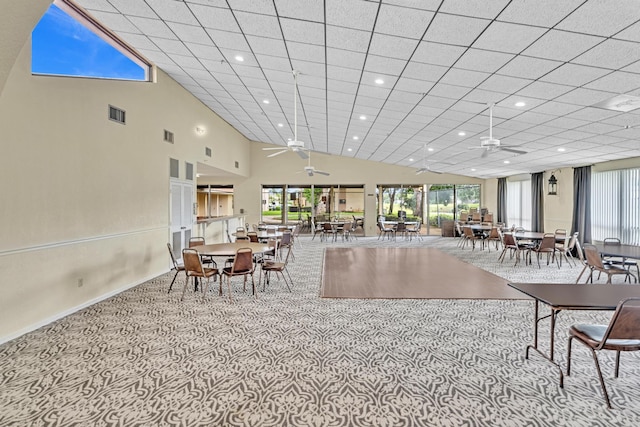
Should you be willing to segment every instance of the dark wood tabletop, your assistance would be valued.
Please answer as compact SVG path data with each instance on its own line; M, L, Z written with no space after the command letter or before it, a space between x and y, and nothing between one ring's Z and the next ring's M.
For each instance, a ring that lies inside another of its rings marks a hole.
M607 256L614 256L626 258L636 259L640 259L640 246L635 245L619 244L605 244L602 242L593 242L592 244L596 247L600 254Z
M509 283L508 285L539 301L544 303L556 309L593 310L614 310L620 301L626 298L633 297L640 297L640 286L628 284L560 284L538 283Z

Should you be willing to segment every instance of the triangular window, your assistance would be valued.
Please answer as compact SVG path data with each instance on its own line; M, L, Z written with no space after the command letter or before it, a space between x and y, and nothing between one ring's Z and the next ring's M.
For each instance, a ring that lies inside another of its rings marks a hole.
M56 0L49 8L32 32L32 73L42 75L70 76L122 80L149 81L151 66L144 58L91 18L81 9L74 5L60 0Z

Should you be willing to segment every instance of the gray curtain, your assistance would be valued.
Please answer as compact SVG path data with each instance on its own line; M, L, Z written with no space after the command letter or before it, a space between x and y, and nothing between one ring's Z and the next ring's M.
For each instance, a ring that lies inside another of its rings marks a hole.
M496 222L501 222L507 225L507 178L498 178L497 189L497 217Z
M583 166L585 167L574 168L574 173L573 209L572 232L579 232L578 239L581 243L591 242L591 170L591 166Z
M538 173L532 173L531 177L532 217L532 231L537 232L544 232L544 196L545 190L544 175L543 171Z

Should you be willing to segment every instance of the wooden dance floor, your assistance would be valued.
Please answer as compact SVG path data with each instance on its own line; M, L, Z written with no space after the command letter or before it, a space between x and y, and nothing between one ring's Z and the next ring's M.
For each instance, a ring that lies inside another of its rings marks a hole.
M526 299L523 294L507 286L507 280L465 262L434 248L326 248L324 256L321 296L325 298L367 298L390 299L400 298L417 299Z

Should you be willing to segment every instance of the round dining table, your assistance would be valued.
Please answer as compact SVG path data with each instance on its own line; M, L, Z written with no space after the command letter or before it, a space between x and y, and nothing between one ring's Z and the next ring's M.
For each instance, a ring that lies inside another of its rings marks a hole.
M250 248L254 254L267 252L272 249L265 243L258 243L243 241L239 241L241 242L209 244L192 247L201 255L220 257L225 257L234 256L239 248Z

